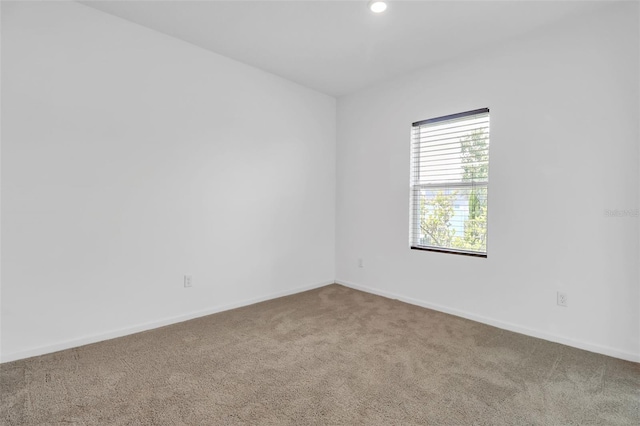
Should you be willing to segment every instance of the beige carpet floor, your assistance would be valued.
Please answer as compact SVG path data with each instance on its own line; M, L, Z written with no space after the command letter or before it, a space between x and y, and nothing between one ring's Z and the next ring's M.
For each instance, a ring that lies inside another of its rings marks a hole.
M226 424L317 425L640 425L640 365L505 331L482 324L335 285L117 339L1 365L1 423L5 425L67 424L88 425L222 425Z

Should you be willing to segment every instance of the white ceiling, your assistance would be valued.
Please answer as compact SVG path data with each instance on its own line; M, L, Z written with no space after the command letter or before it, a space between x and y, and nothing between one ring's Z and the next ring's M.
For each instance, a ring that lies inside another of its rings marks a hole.
M390 1L388 11L379 15L370 12L365 1L195 1L175 0L171 1L84 1L86 5L175 37L336 97L350 93L378 82L444 61L493 43L498 43L574 14L584 13L601 6L607 2L575 1Z

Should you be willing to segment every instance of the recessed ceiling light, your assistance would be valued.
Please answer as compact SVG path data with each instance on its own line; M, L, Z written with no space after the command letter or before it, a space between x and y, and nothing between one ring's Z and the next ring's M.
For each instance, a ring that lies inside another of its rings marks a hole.
M380 13L384 12L387 8L387 3L384 1L378 0L374 0L369 2L369 7L372 12L376 13Z

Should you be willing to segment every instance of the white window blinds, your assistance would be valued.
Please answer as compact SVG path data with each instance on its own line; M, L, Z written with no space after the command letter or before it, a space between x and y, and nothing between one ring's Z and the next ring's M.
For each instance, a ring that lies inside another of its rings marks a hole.
M410 248L466 254L486 257L487 249L488 182L489 158L489 109L485 108L413 123L412 134Z

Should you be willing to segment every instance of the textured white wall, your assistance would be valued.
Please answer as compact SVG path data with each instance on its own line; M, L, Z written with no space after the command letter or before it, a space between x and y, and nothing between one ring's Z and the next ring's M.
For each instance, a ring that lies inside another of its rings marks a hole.
M156 32L75 3L33 3L2 4L2 360L7 361L114 336L333 281L334 277L335 159L335 99ZM186 290L181 285L184 273L193 274L194 287Z
M639 322L639 217L605 217L604 209L639 209L639 71L638 3L625 3L606 8L595 14L576 17L495 48L338 99L336 277L339 282L534 335L633 360L640 361ZM491 108L491 132L488 259L410 250L408 246L410 130L412 122L482 107ZM556 290L568 293L569 307L556 306ZM364 268L358 268L357 259L364 258Z

